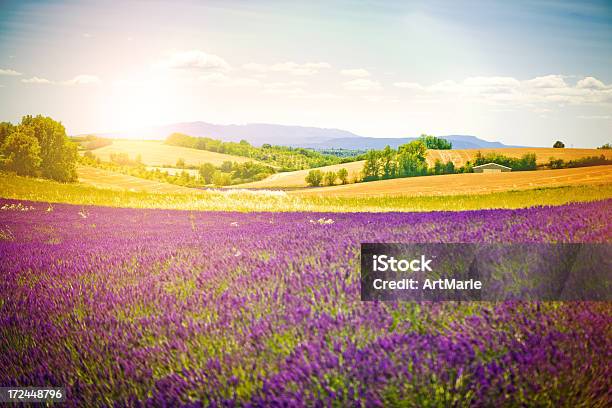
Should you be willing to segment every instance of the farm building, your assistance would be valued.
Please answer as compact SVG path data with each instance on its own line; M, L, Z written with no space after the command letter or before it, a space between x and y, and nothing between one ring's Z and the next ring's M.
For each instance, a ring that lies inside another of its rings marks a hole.
M473 167L473 172L476 173L483 173L504 172L510 172L511 168L500 164L494 163L487 163L482 165L476 166Z

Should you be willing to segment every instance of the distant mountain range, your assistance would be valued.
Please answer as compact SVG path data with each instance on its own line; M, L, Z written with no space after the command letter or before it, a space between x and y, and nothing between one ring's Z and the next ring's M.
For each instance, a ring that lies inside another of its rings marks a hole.
M95 135L106 137L117 138L164 139L169 135L176 132L194 136L200 136L235 142L245 140L256 146L260 146L265 143L276 145L322 149L381 149L388 145L394 148L416 139L416 137L400 138L386 138L364 137L344 130L336 129L268 124L220 125L198 121L173 124L150 128L129 132L99 133ZM520 147L505 145L499 142L492 142L468 135L449 135L447 136L439 136L452 142L453 149Z

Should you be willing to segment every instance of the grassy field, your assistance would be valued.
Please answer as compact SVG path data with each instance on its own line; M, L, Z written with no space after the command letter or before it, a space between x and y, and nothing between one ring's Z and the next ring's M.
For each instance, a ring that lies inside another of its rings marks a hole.
M236 156L213 152L182 147L166 145L161 141L123 140L114 140L112 144L92 151L93 154L104 161L110 161L110 154L126 153L130 159L135 159L137 155L141 155L142 162L147 165L154 166L175 165L178 159L182 157L187 165L198 165L204 163L211 163L216 166L220 165L225 161L229 161L241 163L252 161L256 161L245 157Z
M467 161L472 160L479 150L482 154L497 153L518 158L528 153L535 153L538 164L548 163L550 158L562 159L566 161L583 157L605 155L608 159L612 159L612 150L585 149L574 149L566 148L562 149L546 148L505 148L503 149L477 149L455 150L428 150L427 159L428 166L432 167L437 159L443 162L452 161L458 167L465 165ZM305 178L309 170L302 170L291 172L279 173L272 175L261 181L238 185L232 187L245 188L291 188L306 187ZM342 168L346 168L349 173L349 180L353 173L360 173L363 168L365 161L357 161L350 163L321 167L318 170L325 171L336 171Z
M475 195L487 193L573 185L604 184L612 185L612 165L577 168L521 172L489 173L468 173L393 179L353 184L296 190L289 193L295 195L314 195L344 197L403 195L412 196L428 196L435 195L444 196L460 194L466 194Z
M263 180L255 182L241 184L228 187L231 188L294 188L307 187L307 183L305 182L305 178L311 169L303 170L288 172L277 173L270 176ZM357 161L348 163L319 167L317 169L323 172L332 171L337 172L339 169L344 168L348 171L350 182L354 174L358 176L363 168L364 161Z
M107 170L86 166L79 166L77 170L79 182L95 187L119 190L140 191L168 193L175 193L180 192L187 193L195 191L187 187L135 177Z
M42 202L141 208L159 208L191 210L246 211L299 211L344 212L364 211L375 212L405 211L470 210L493 208L519 208L540 205L560 205L572 202L592 201L612 198L612 184L543 188L519 191L512 191L475 195L433 196L412 197L408 196L377 197L373 196L303 196L291 195L283 192L235 190L225 191L190 191L186 193L158 193L142 191L116 190L98 188L80 183L68 184L33 178L26 178L0 172L0 197L12 199L37 201Z

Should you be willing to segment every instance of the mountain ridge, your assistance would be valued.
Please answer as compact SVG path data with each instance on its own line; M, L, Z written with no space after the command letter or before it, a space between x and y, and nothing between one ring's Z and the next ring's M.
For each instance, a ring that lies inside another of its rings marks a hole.
M125 132L93 133L98 136L113 138L134 138L160 140L173 133L183 133L191 136L208 137L229 142L238 142L243 139L256 146L267 144L318 149L381 149L388 145L394 148L418 138L416 137L394 138L382 138L361 136L349 131L335 128L324 128L260 123L220 125L201 121L183 122ZM441 137L453 142L453 149L520 147L507 145L496 141L491 142L471 135L446 135Z

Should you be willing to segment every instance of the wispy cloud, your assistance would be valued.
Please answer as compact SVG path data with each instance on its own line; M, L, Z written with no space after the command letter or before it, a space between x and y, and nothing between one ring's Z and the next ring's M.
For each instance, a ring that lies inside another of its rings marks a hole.
M48 79L44 78L40 78L40 77L35 76L27 79L22 79L21 82L29 84L52 84L53 82Z
M21 80L22 83L31 84L37 84L48 85L52 84L57 85L65 85L69 86L78 85L86 85L97 84L101 82L100 78L97 75L81 74L76 76L71 79L62 81L55 81L40 77L36 76L26 79Z
M11 69L0 69L0 75L9 76L19 76L23 74L19 72Z
M80 85L97 84L101 82L100 78L99 77L95 75L81 74L82 75L78 75L73 78L69 80L63 81L60 83L63 85Z
M268 72L280 72L298 76L307 76L316 74L322 70L331 68L331 64L324 62L309 62L301 64L293 62L285 62L268 65L257 63L248 63L242 66L244 69L261 73Z
M365 69L361 68L357 68L353 69L344 69L340 71L341 74L347 76L353 77L360 78L370 77L371 76L370 72Z

